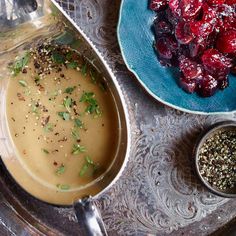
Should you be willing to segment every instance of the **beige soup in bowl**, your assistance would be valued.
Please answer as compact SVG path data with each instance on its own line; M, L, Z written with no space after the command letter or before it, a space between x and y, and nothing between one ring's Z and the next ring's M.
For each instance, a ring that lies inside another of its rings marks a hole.
M6 113L8 129L11 141L15 151L15 156L4 160L5 165L17 182L28 192L38 199L54 204L65 205L72 204L75 200L87 194L86 189L90 187L89 194L93 195L101 190L95 183L101 180L112 164L117 151L119 140L119 120L117 108L112 95L101 75L87 60L67 46L57 45L51 42L45 42L27 51L23 55L16 58L15 62L9 65L12 75L8 83L6 98Z

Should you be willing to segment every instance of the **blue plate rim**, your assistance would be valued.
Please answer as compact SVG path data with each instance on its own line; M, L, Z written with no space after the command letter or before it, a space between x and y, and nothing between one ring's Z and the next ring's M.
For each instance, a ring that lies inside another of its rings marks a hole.
M135 76L138 81L141 85L146 91L146 92L156 100L172 108L188 113L192 114L205 115L231 115L235 113L236 111L236 110L229 111L213 112L208 112L193 110L183 108L179 106L174 105L165 101L156 95L143 81L139 76L135 70L131 68L126 58L122 44L121 36L120 35L120 31L122 19L122 13L124 9L123 5L126 0L122 0L120 6L118 22L117 29L117 34L118 42L119 44L122 57L129 71L131 71Z

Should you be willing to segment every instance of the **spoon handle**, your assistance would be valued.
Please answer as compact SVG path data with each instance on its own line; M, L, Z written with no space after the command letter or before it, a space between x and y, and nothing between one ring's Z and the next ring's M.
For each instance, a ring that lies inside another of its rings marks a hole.
M108 235L103 221L100 213L98 209L94 203L91 197L86 197L74 203L74 207L78 222L80 222L84 225L86 233L87 236L106 236Z

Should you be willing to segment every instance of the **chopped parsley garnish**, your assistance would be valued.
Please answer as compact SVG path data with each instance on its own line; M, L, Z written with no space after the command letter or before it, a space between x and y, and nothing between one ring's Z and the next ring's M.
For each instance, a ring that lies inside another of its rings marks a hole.
M53 52L52 54L52 58L53 62L55 62L57 64L62 64L66 61L65 60L64 56L56 52Z
M76 86L72 87L67 87L64 92L65 93L72 94L73 92L76 88Z
M78 49L81 43L81 40L77 39L76 41L75 39L71 45L72 48L74 49Z
M26 88L25 89L23 92L26 96L29 96L31 93L31 91L28 87Z
M44 131L47 132L52 132L53 130L54 125L51 123L47 123L44 127Z
M75 61L73 62L71 62L67 64L68 68L75 69L78 67L78 63Z
M86 156L85 159L87 163L91 165L95 165L92 159L88 156Z
M62 163L61 166L56 170L56 174L59 175L63 174L65 171L65 167Z
M94 95L94 93L92 92L84 92L80 100L80 102L87 102L92 99L93 99Z
M56 187L62 190L69 190L70 189L70 185L64 184L59 184L55 185L58 186Z
M78 144L74 144L72 150L72 154L77 155L80 153L86 152L86 148L85 147Z
M81 177L84 176L84 175L87 171L90 165L86 162L82 167L79 173L79 174Z
M27 87L28 85L26 81L24 80L19 80L18 83L23 87Z
M49 99L47 99L51 102L54 101L59 94L59 90L54 90L50 95Z
M68 121L70 120L70 114L67 112L58 112L58 114L63 120Z
M86 162L85 163L82 167L79 174L81 177L85 175L85 174L91 166L93 168L93 172L97 170L98 169L98 165L94 163L92 159L88 156L86 156L85 159Z
M80 138L78 130L74 129L73 129L71 133L72 137L76 140L80 140L78 139Z
M64 97L64 101L63 104L65 108L66 108L69 113L70 111L70 109L72 105L72 99L70 97L66 97L65 99Z
M81 72L83 76L87 76L87 63L85 63L81 68Z
M83 126L83 122L79 119L77 118L73 121L75 121L75 125L80 128L83 128L84 124Z
M42 150L45 154L49 154L49 151L46 149L42 148Z
M94 114L95 113L97 115L101 115L101 111L97 101L94 97L95 97L95 94L92 92L84 92L80 99L80 102L84 102L88 104L88 105L85 111L86 112L90 114Z
M50 94L54 97L58 96L59 93L58 90L55 90Z
M26 52L24 56L21 58L17 60L13 63L14 64L10 66L10 68L14 76L18 75L24 68L28 63L30 58L30 53L28 52Z
M66 59L69 61L71 61L73 54L72 50L71 52L70 50L66 55Z
M31 108L33 113L38 113L38 109L36 105L34 104L33 103Z
M94 71L92 70L90 70L90 77L93 83L96 84L96 76Z

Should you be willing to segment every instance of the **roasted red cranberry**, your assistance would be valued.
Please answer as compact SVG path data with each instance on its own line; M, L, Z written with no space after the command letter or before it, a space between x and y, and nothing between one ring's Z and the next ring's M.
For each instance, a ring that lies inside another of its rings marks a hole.
M178 0L170 0L169 3L169 8L171 9L173 16L178 17L180 17L181 13L181 8L180 10L179 5L180 1Z
M195 92L197 88L197 84L196 80L194 80L188 79L184 77L180 77L179 83L180 81L180 85L186 92L190 93L194 93Z
M225 3L229 5L233 5L236 4L236 0L226 0Z
M166 12L166 15L168 20L172 25L174 27L176 26L179 20L178 17L176 17L172 11L171 12L170 8L167 8L165 12ZM173 33L174 31L174 30L173 28Z
M191 31L195 36L203 38L205 37L205 38L213 32L214 28L214 26L208 22L198 21L196 22L192 22L190 23L190 27Z
M230 30L236 28L236 14L235 9L234 7L229 5L224 4L216 7L219 13L219 16L217 20L218 22L216 27L217 31L222 33L222 32Z
M224 32L220 34L217 40L216 46L219 51L223 53L236 53L236 28L235 30L231 30Z
M215 32L214 30L208 37L204 38L200 37L196 37L189 45L190 55L192 57L198 57L200 58L206 49L211 45L215 44L216 37Z
M194 39L189 45L190 56L192 57L196 57L202 55L206 47L206 43L208 43L204 40L201 40L200 42L196 39Z
M183 44L179 44L178 47L178 59L180 63L180 59L179 58L183 56L188 57L189 57L189 50L188 46Z
M178 43L175 38L175 37L171 35L167 35L165 36L168 43L171 49L173 54L177 54L176 53L178 49Z
M159 21L159 20L155 22L154 23L155 34L158 36L159 36L163 34L167 34L172 32L172 27L170 23L164 20Z
M214 95L217 90L218 86L218 82L217 81L215 78L208 74L207 73L201 81L199 88L199 94L204 97L209 97L213 95Z
M190 55L191 57L195 57L199 55L197 54L200 54L201 50L201 46L196 42L194 42L194 41L190 43L189 46Z
M205 51L202 57L202 62L205 69L212 74L216 75L223 74L227 74L229 73L229 69L232 65L231 59L230 59L226 57L216 49L209 49Z
M215 45L216 40L218 36L218 32L215 30L207 37L206 42L206 47L210 48L208 47L211 45Z
M189 59L190 58L183 57L180 61L179 65L180 69L182 72L185 78L190 79L190 80L200 78L202 75L202 70L201 65L194 61Z
M165 35L165 37L160 37L162 38L157 39L156 45L156 49L160 57L166 59L171 59L176 52L178 45L174 37L170 35Z
M202 7L203 9L203 15L202 20L203 22L207 22L213 24L217 23L217 18L218 14L215 8L212 7L205 3L205 5L204 3Z
M154 11L158 11L162 10L167 6L168 2L167 0L150 0L149 8Z
M152 6L155 11L164 10L158 13L158 19L155 21L156 47L161 64L167 66L179 66L181 73L180 83L182 88L189 93L196 91L201 95L205 97L212 96L218 89L224 89L229 85L228 76L229 73L236 73L236 0L162 0L156 1L152 0Z
M196 17L202 6L203 2L203 0L181 0L179 6L181 10L182 17L183 19L188 21Z
M166 59L171 59L173 55L172 56L172 51L169 44L168 43L168 42L165 37L164 37L157 39L156 45L156 49L160 57Z
M205 38L205 39L212 33L217 22L217 16L216 12L212 7L211 9L208 5L204 4L203 7L204 11L203 15L202 20L198 21L191 21L190 23L190 27L191 31L194 35L198 37Z
M235 15L235 10L234 6L229 5L225 4L221 5L215 6L215 10L219 12L220 15L225 17L226 16L231 16Z
M177 39L180 44L186 44L190 43L193 39L193 35L191 33L189 29L189 24L185 22L181 21L176 25L175 31L175 35Z
M219 27L220 27L220 31L222 32L230 30L232 30L236 29L236 12L235 14L228 16L226 16L222 19L221 19Z
M207 3L211 5L217 5L224 4L225 0L207 0Z

